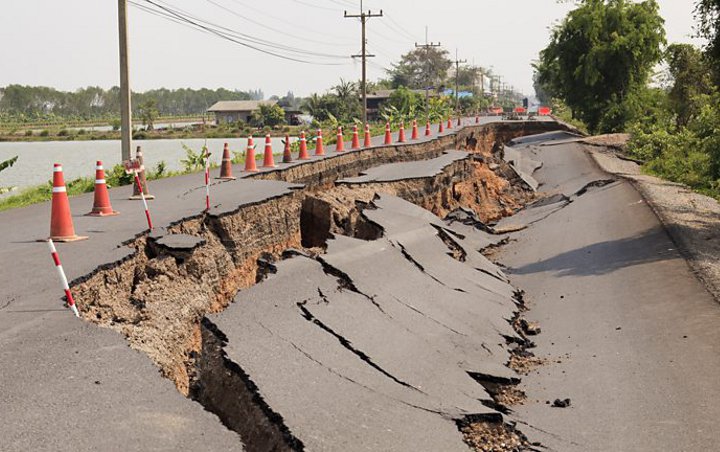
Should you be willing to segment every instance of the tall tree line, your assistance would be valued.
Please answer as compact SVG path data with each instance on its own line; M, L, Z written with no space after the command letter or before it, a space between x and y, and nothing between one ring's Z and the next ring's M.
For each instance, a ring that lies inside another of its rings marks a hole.
M0 89L0 114L19 119L66 118L89 119L115 117L119 115L120 107L119 87L113 87L107 90L100 87L86 87L73 92L60 91L50 87L11 85ZM160 115L201 115L218 100L250 100L263 98L263 91L234 91L222 88L216 89L168 89L162 88L140 93L133 93L132 98L134 114L138 114L140 107L154 101Z

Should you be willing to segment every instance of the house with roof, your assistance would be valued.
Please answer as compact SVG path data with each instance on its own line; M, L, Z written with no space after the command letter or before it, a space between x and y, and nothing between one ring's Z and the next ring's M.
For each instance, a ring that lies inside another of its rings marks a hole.
M250 101L219 101L209 108L207 112L215 114L216 124L233 123L240 121L249 122L254 112L260 109L260 105L273 105L278 102L275 100L261 101L254 100Z

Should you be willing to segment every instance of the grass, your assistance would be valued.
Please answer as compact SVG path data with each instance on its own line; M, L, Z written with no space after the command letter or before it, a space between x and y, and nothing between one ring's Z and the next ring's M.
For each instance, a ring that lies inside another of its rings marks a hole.
M0 212L3 211L27 206L52 200L52 180L44 184L22 189L19 193L0 199ZM148 180L156 180L188 174L198 173L204 171L202 167L192 168L176 171L168 171L164 169L165 163L161 162L153 171L148 171L146 176ZM94 178L81 177L66 182L67 195L71 197L94 191ZM125 175L124 170L121 165L117 165L106 172L106 181L108 188L131 185L133 181L129 176ZM235 153L232 163L245 163L244 153ZM256 160L263 160L263 152L256 149ZM274 156L281 156L282 152L274 152ZM215 169L219 166L213 163L210 169Z
M17 194L0 199L0 211L2 211L26 206L47 201L52 198L52 182L41 185L27 188L22 190ZM94 191L94 179L88 178L79 178L68 182L66 185L68 195L72 196Z

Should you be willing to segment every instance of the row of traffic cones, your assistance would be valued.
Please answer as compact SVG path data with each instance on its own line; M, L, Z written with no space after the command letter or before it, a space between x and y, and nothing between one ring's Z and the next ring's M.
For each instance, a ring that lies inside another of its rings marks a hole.
M86 239L88 237L78 236L75 232L61 164L55 163L53 173L50 238L58 242L68 242ZM119 215L113 208L110 201L102 161L96 161L96 167L93 209L85 215L100 217ZM137 184L133 184L133 194L129 199L155 199L149 192L144 167L142 151L138 146L135 156L140 164L139 178L142 190ZM228 144L225 142L219 179L224 180L232 180L236 179L232 174L232 161ZM245 171L252 172L258 171L255 156L255 146L251 135L246 150ZM262 168L276 168L270 134L265 136L265 148ZM310 160L305 132L301 132L298 160ZM325 152L323 143L322 130L317 130L315 156L324 156ZM289 138L286 134L284 142L283 163L293 162ZM336 152L345 152L345 145L342 127L338 127L337 136ZM354 125L351 146L352 150L360 148L358 128ZM365 124L363 146L368 147L372 146L369 124ZM386 123L384 144L392 144L390 122ZM411 140L419 139L417 120L413 120ZM401 124L397 143L406 143L404 124ZM428 121L425 128L425 136L431 136L430 122ZM447 120L447 129L453 128L452 119ZM442 120L439 124L438 132L442 133L444 129ZM461 121L458 117L456 125L461 126ZM477 115L474 122L479 123Z
M55 162L53 170L53 181L51 207L50 238L57 242L69 242L88 239L84 236L78 236L75 232L61 164ZM102 161L97 161L95 169L95 181L93 207L85 216L103 217L119 215L113 208L110 200ZM138 175L140 179L146 199L154 199L154 195L149 194L144 169L141 163L141 170ZM134 183L133 194L129 199L143 199L138 186ZM139 146L136 154L142 163L142 151Z

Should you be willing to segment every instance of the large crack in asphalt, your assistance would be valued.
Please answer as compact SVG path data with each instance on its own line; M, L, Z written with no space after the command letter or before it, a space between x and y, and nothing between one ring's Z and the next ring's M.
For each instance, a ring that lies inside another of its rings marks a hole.
M224 425L239 434L247 451L301 451L305 449L303 442L292 434L286 425L281 414L276 412L267 404L254 381L237 363L229 359L224 349L228 342L227 336L210 320L206 318L201 321L203 344L202 353L197 365L198 377L191 389L190 397L202 404L207 410L216 414Z
M326 324L318 319L306 308L305 303L301 302L296 304L301 312L303 317L310 322L316 325L324 331L335 337L340 344L359 358L368 365L396 383L419 392L424 392L410 384L399 379L375 363L367 354L353 346L351 342Z

